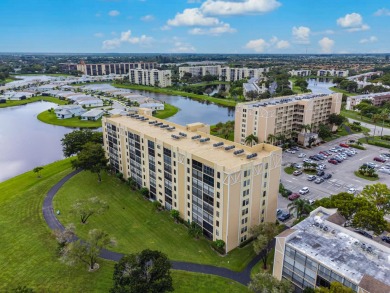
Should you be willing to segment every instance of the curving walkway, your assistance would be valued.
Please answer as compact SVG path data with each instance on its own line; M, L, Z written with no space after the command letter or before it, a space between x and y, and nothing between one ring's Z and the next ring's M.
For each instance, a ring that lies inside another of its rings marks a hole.
M263 253L261 253L254 258L246 267L242 272L236 272L225 268L209 265L199 264L177 261L171 261L173 269L214 275L234 280L246 286L250 281L250 274L251 270L256 263L259 262ZM68 180L81 171L82 170L76 170L67 175L51 188L48 192L44 200L42 210L44 218L50 229L55 230L55 229L64 230L64 227L57 218L53 208L53 204L52 202L54 197L58 191ZM101 251L100 257L107 260L118 261L122 258L123 254L105 249ZM270 243L270 245L274 245L274 243Z

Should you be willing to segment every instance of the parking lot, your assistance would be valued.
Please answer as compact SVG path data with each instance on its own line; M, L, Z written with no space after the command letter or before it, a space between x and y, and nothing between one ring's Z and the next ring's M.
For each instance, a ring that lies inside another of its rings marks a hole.
M330 196L330 195L348 191L348 189L353 188L359 193L365 185L372 184L379 182L390 185L390 175L383 173L378 173L379 177L379 181L370 181L357 177L354 173L363 163L374 162L373 158L382 153L388 153L390 150L368 145L366 145L367 150L356 150L357 154L348 158L338 165L334 165L328 162L329 157L324 160L315 163L322 163L326 165L325 173L332 174L331 178L320 184L316 184L312 181L307 180L308 175L304 174L297 176L289 175L282 170L281 181L285 188L290 190L296 194L301 188L305 186L309 188L310 192L300 197L302 198L315 200ZM307 158L312 155L318 154L321 151L327 150L340 145L338 144L346 142L346 138L341 138L331 142L309 149L301 149L294 154L283 152L283 169L293 163L303 164L303 158L298 158L298 153L305 153ZM279 195L278 208L287 210L287 206L291 201ZM375 162L380 168L384 164ZM352 136L348 139L354 139Z

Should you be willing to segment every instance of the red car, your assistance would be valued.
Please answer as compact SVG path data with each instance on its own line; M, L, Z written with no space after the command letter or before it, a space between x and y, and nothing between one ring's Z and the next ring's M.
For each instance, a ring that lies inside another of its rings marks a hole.
M329 159L328 162L332 164L337 165L338 164L337 160L333 159Z
M323 156L327 157L330 155L324 151L321 151L320 154L325 155Z
M372 160L383 163L387 161L385 160L380 157L374 157L374 159Z
M294 200L300 198L300 195L297 193L293 193L289 196L288 197L289 200Z
M341 143L338 145L345 148L349 148L349 145L342 143Z

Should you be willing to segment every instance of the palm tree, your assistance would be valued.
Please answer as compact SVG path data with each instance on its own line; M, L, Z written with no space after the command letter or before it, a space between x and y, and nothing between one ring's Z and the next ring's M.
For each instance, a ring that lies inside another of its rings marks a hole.
M377 121L381 119L381 115L379 114L374 114L372 117L372 122L373 122L375 126L374 127L374 131L373 136L375 136L376 132L376 128L377 124L376 126Z
M313 207L306 201L308 200L298 199L289 204L288 207L290 212L293 211L295 211L297 215L297 219L298 219L304 214L310 213L313 209Z
M258 137L253 134L251 134L245 138L245 144L248 145L253 146L253 145L258 143Z
M389 110L387 109L383 109L381 113L380 114L380 115L382 119L382 123L381 138L383 137L383 133L384 123L385 119L388 119L389 117Z
M269 134L267 139L270 144L274 144L276 140L276 136L272 134Z

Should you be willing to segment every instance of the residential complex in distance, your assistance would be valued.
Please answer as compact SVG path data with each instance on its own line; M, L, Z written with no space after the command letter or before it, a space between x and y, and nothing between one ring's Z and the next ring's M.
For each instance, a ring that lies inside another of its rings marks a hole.
M263 83L260 87L259 84L259 79L257 78L250 78L247 83L243 83L243 94L246 100L247 98L248 100L248 93L253 92L257 93L258 94L266 92L268 90L265 85L265 83Z
M158 66L156 62L147 62L125 63L109 63L91 64L87 64L81 60L79 64L71 63L61 63L60 65L63 71L81 71L84 75L93 76L116 74L120 75L129 73L131 69L148 69L146 70L156 69Z
M249 78L255 78L257 79L263 76L263 73L268 72L270 68L237 68L223 67L220 65L210 65L206 66L197 66L183 67L179 67L179 75L181 79L185 73L191 73L192 76L196 76L201 77L207 75L211 75L218 76L220 81L233 81L245 79Z
M311 70L292 70L288 72L291 76L303 77L307 77L311 75Z
M329 287L331 282L337 281L359 293L390 293L390 245L377 242L342 226L346 220L334 209L327 209L320 207L310 213L310 216L298 224L276 236L276 241L273 271L273 276L280 280L284 278L292 282L296 288L295 292L303 292L304 288L309 287L313 288L318 286Z
M202 227L205 236L212 240L223 239L226 251L230 251L250 237L249 228L262 222L274 222L276 218L277 199L280 176L282 153L281 149L272 145L261 143L251 147L245 146L210 135L209 126L201 123L195 123L182 126L143 114L141 109L139 114L134 114L129 117L103 117L104 148L112 168L123 174L125 179L132 177L140 187L148 187L151 200L158 200L167 210L176 209L186 222L195 222Z
M349 70L337 70L333 69L331 70L318 70L317 72L317 76L320 77L332 76L335 77L348 77L349 73Z
M237 104L235 112L235 133L234 138L237 143L245 144L245 139L248 135L253 134L258 137L260 143L268 140L270 134L274 135L283 134L287 135L294 132L298 133L302 130L302 126L312 124L315 131L321 123L326 124L330 114L339 114L341 108L342 94L337 93L331 94L306 94L281 97Z
M150 86L167 87L172 85L172 84L171 80L172 76L171 70L161 70L153 69L149 70L145 69L131 69L129 72L129 79L130 83Z
M347 97L346 106L346 110L354 110L354 107L359 104L363 100L370 100L374 106L380 106L385 102L390 101L390 92L384 92L380 93L376 93L361 95L355 96L351 96Z

